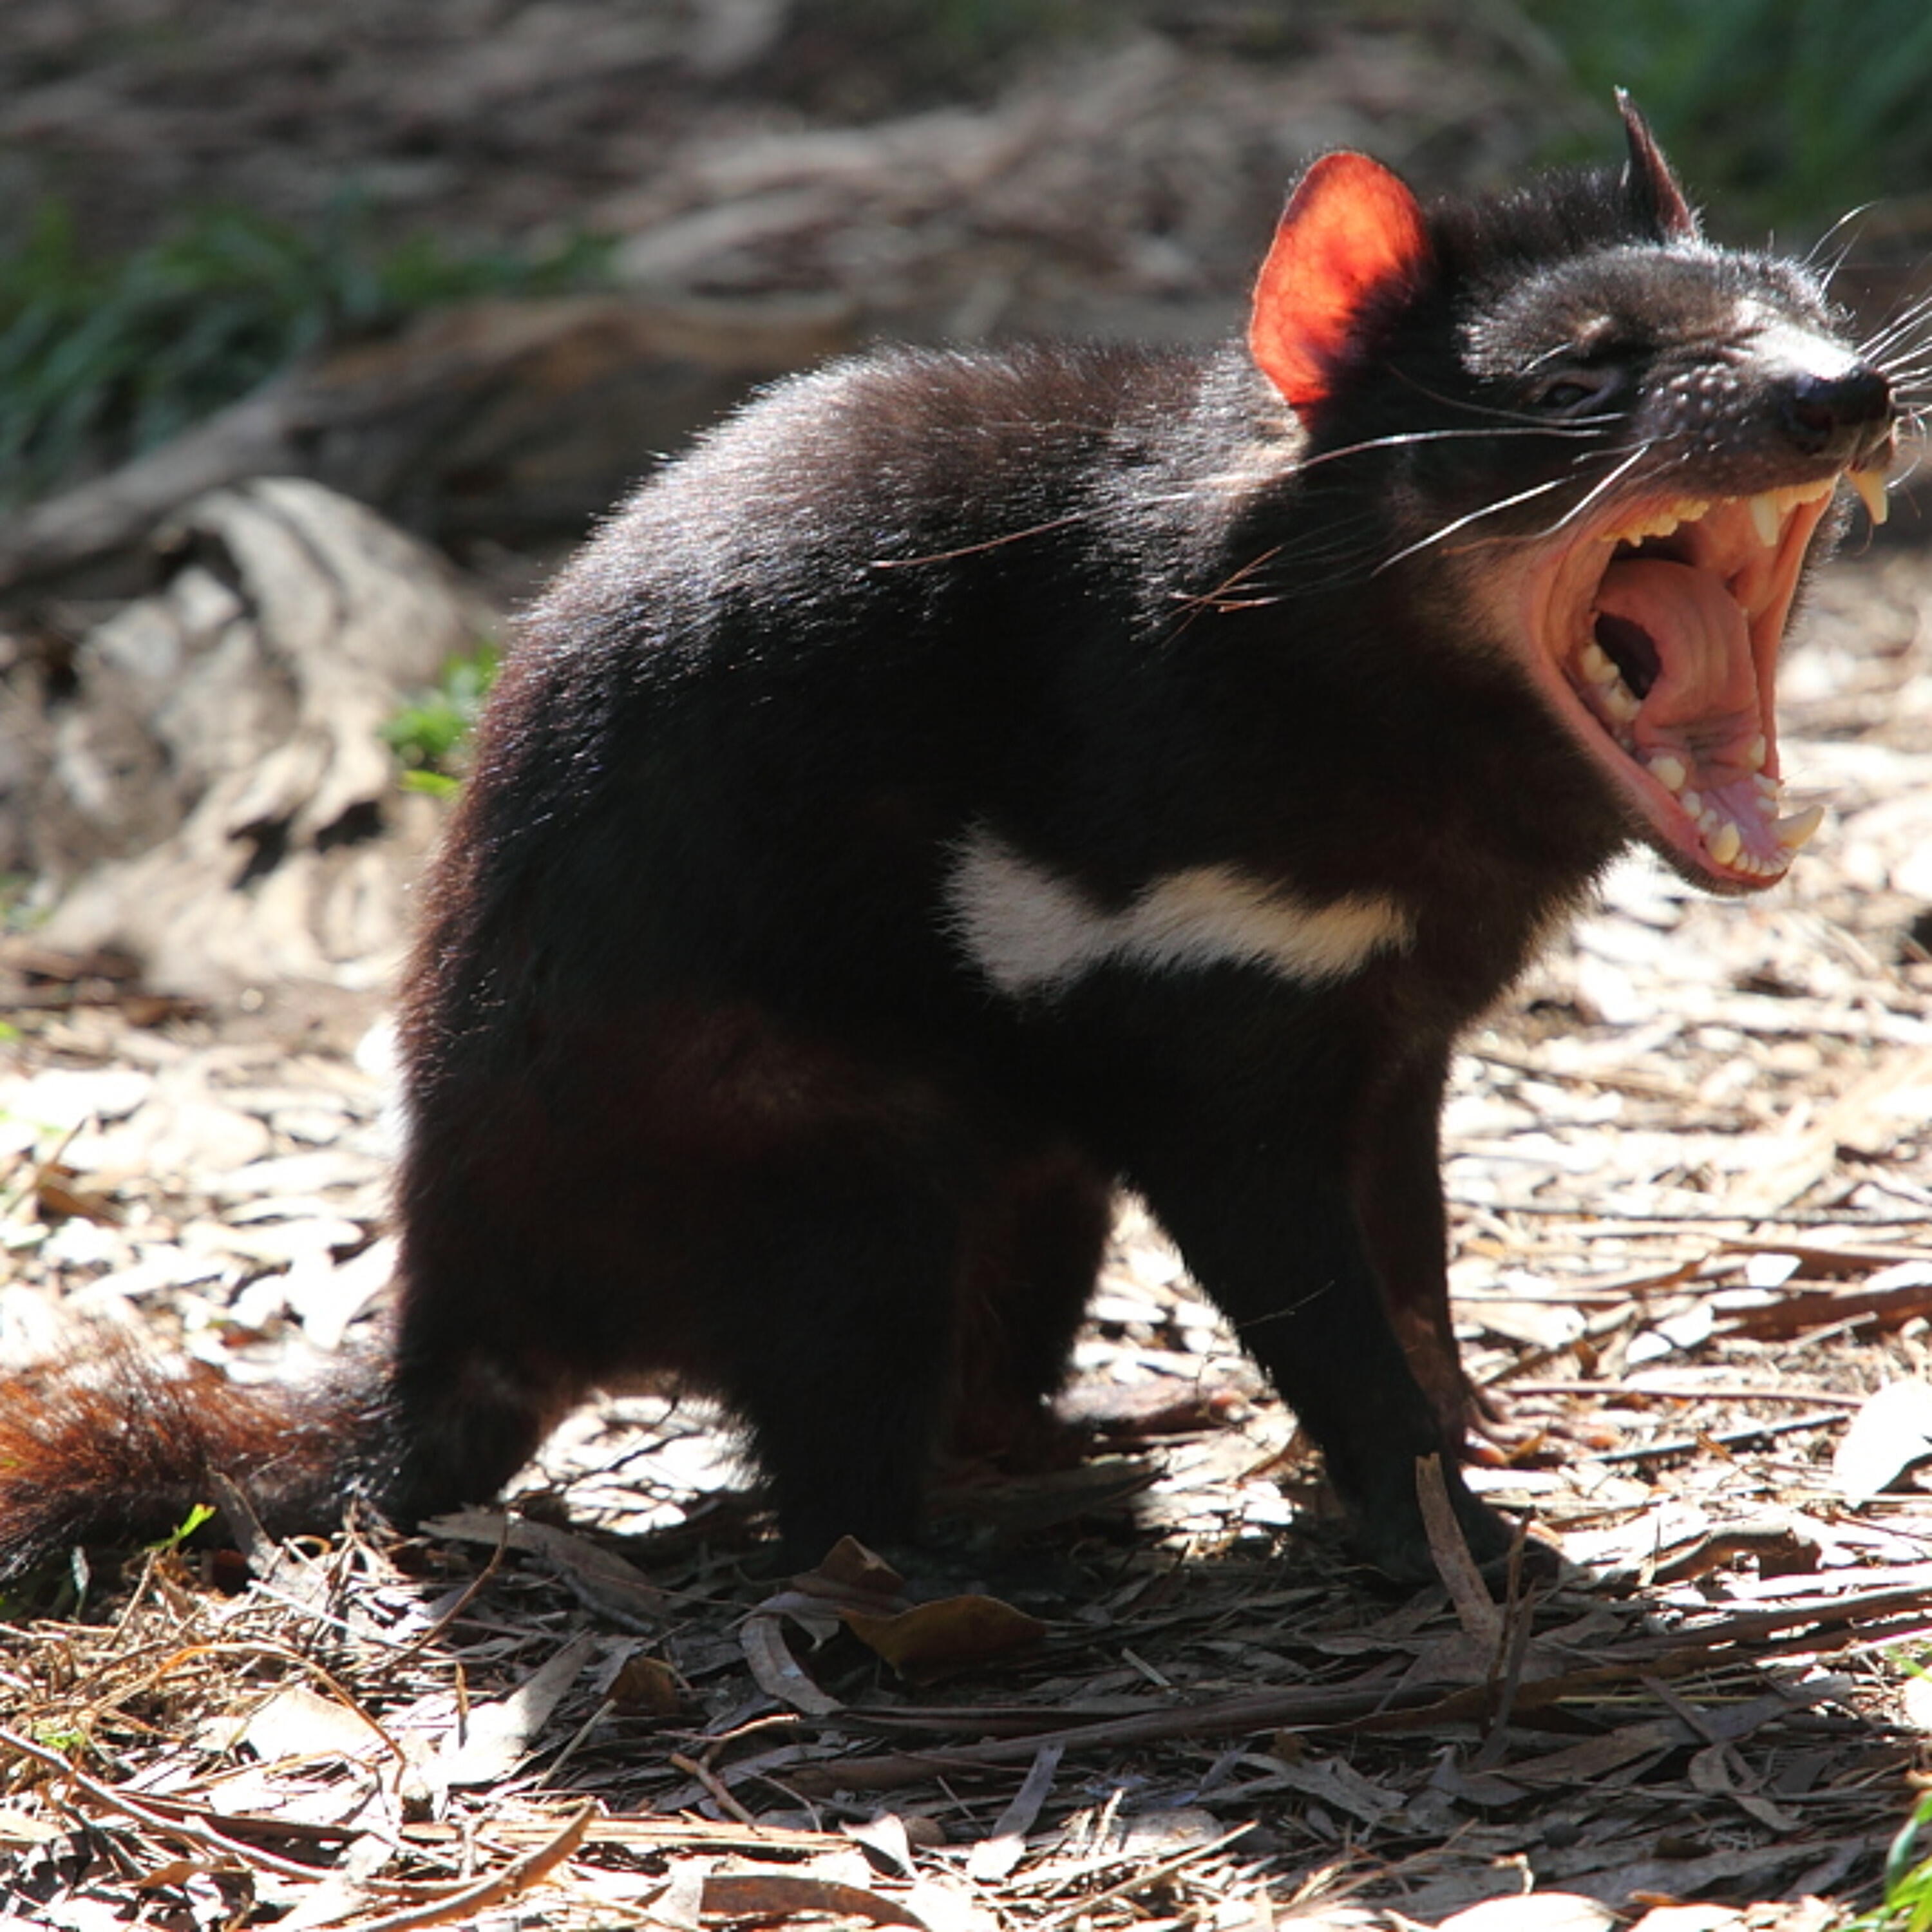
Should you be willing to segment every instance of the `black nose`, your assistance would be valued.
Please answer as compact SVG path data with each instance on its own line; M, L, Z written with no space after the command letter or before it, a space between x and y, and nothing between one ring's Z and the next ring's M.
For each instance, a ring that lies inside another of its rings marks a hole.
M1881 372L1862 364L1845 374L1828 377L1806 375L1793 377L1784 385L1778 402L1783 426L1789 440L1801 453L1850 464L1882 446L1892 426L1892 405L1891 384Z

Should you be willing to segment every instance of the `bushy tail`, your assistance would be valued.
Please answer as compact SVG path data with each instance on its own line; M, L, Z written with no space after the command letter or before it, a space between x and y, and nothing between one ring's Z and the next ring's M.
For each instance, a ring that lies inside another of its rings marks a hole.
M224 1474L242 1491L266 1529L279 1536L328 1528L338 1520L346 1498L361 1491L380 1503L385 1485L376 1476L386 1436L383 1367L374 1358L324 1383L303 1387L243 1387L202 1364L157 1360L119 1336L104 1336L40 1365L0 1378L0 1580L18 1577L49 1557L77 1545L132 1546L166 1536L184 1522L197 1504L214 1504L212 1474Z

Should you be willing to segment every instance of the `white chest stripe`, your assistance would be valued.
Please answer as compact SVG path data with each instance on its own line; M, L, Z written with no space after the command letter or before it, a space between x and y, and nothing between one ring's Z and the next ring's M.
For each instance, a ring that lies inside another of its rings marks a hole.
M1228 962L1260 966L1300 986L1332 985L1360 970L1375 954L1402 947L1414 938L1410 918L1386 895L1357 893L1322 905L1310 903L1228 865L1192 868L1156 879L1123 909L1112 911L982 830L963 841L946 891L951 925L964 950L996 988L1010 995L1054 995L1103 963L1133 964L1157 971L1185 971Z

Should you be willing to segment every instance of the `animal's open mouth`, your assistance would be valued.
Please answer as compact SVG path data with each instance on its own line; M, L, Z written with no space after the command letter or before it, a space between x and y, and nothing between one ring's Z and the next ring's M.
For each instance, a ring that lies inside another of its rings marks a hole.
M1580 743L1647 821L1654 843L1690 876L1721 890L1754 890L1780 879L1823 816L1821 806L1783 814L1774 702L1776 660L1807 551L1838 482L1849 482L1876 522L1886 512L1883 472L1865 468L1730 499L1649 496L1619 504L1531 574L1527 613L1538 679Z

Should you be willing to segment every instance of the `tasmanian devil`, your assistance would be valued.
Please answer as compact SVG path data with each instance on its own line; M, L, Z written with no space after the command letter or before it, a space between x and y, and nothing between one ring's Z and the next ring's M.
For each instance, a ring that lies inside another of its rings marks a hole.
M1466 1399L1449 1324L1437 1123L1450 1048L1622 848L1640 838L1697 884L1742 893L1780 879L1817 814L1779 815L1774 668L1795 595L1854 491L1881 514L1896 403L1801 266L1710 244L1641 120L1627 107L1624 166L1430 206L1370 159L1332 153L1300 179L1258 277L1246 342L1206 356L1112 348L876 353L777 386L647 482L560 576L507 663L439 864L401 1009L407 1128L399 1184L400 1300L388 1352L360 1382L289 1395L202 1388L135 1364L43 1370L0 1391L0 1542L15 1567L82 1538L166 1528L220 1467L276 1528L310 1525L358 1493L400 1519L492 1493L589 1393L670 1376L718 1393L746 1427L792 1552L912 1532L931 1455L952 1432L1016 1426L1060 1383L1121 1183L1138 1189L1317 1442L1366 1554L1399 1577L1426 1571L1415 1462L1443 1451L1454 1507L1480 1558L1508 1539L1456 1473Z

